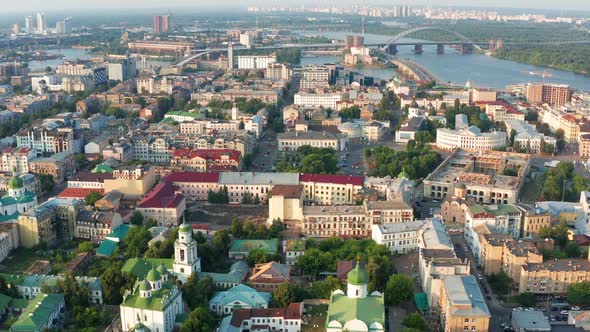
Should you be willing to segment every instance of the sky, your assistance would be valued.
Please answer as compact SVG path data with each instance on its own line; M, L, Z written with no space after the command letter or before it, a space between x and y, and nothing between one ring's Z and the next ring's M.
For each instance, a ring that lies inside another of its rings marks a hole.
M30 0L24 1L0 0L0 12L23 12L72 10L106 8L161 8L190 7L194 8L203 7L210 9L217 7L242 9L249 5L298 5L305 4L311 6L322 5L365 4L383 5L402 4L442 6L463 6L499 8L505 7L510 8L557 9L590 11L590 0L521 0L517 1L511 0L413 0L409 1L361 0L215 0L102 0L98 1L64 0Z

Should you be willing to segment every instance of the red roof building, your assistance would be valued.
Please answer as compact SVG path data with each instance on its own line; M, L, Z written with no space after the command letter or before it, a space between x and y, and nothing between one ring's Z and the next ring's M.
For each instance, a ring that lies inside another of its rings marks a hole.
M143 214L145 220L150 219L156 220L160 226L172 225L176 225L183 214L186 207L186 199L177 186L167 181L163 181L154 187L137 205L137 210Z
M96 192L100 193L102 195L104 194L104 190L101 188L66 188L56 197L61 198L68 198L72 199L76 198L79 199L83 199L88 195L91 193Z
M219 191L219 182L220 174L215 172L207 172L203 173L195 172L174 172L165 177L163 181L172 183L178 187L186 198L193 200L207 200L208 191Z
M179 166L183 169L201 172L207 172L212 170L227 171L232 171L239 170L241 162L241 154L238 150L224 149L191 149L185 148L181 149L175 150L171 159L171 165Z

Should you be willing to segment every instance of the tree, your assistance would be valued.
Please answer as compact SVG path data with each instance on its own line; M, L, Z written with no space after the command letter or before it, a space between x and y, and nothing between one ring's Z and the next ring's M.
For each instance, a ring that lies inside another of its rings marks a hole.
M212 249L216 252L224 253L228 251L230 246L231 240L230 236L227 230L220 230L222 231L217 231L214 235L212 239L211 244Z
M231 221L233 222L232 223L230 228L230 232L234 238L238 239L242 239L244 236L243 225L238 218Z
M130 219L130 222L132 225L136 225L140 226L143 224L144 218L141 212L137 210L135 211L134 211Z
M207 308L199 307L193 310L189 315L187 319L183 324L180 330L182 332L207 332L214 331L216 327L215 319Z
M518 303L525 307L532 307L536 306L537 300L536 301L536 296L534 293L530 292L526 292L519 294L517 298Z
M333 253L329 252L324 252L317 248L311 248L305 251L304 255L297 257L296 265L300 267L302 275L309 276L318 276L320 272L329 271L335 271L336 267L336 263L337 259Z
M284 230L284 226L280 219L277 219L273 220L268 232L270 238L277 238L279 237L281 232Z
M250 267L252 267L258 264L266 263L274 261L280 261L280 256L278 255L267 253L264 249L258 248L257 249L253 249L249 251L247 259L247 262Z
M568 301L572 304L585 305L590 304L590 282L586 281L568 285L567 296Z
M88 306L90 297L90 290L85 282L78 282L75 278L73 274L69 273L63 278L58 279L53 287L48 287L44 285L41 287L46 289L41 292L64 293L65 300L69 307L73 308L80 307L84 307Z
M581 256L582 252L578 244L574 241L568 241L566 245L564 250L569 258L578 258Z
M131 257L140 257L146 252L148 248L148 244L151 239L151 235L149 231L145 228L141 226L136 226L131 228L128 232L127 236L123 241L127 248L126 253Z
M406 301L411 299L413 295L413 279L406 275L399 274L395 274L390 277L386 285L384 296L385 296L385 302L389 305L399 305L401 302Z
M50 193L53 189L55 185L54 179L52 175L48 174L39 174L39 178L41 190L46 193Z
M93 252L94 250L94 245L89 241L83 241L85 242L81 242L78 246L77 252L79 253L88 252Z
M74 160L78 166L81 165L82 165L86 162L86 158L84 154L74 154Z
M86 206L94 206L97 201L102 198L102 194L99 192L94 191L85 196L85 197L84 201Z
M344 288L343 287L342 283L336 278L332 276L328 276L325 280L318 281L314 281L311 285L310 294L313 298L324 299L329 299L333 291Z
M346 119L359 119L360 117L361 109L357 106L353 106L351 107L344 108L339 111L339 113L340 117Z
M285 308L291 303L295 302L299 302L303 300L306 296L306 291L297 284L293 284L288 282L284 282L277 287L272 293L272 298L273 302L276 307Z
M403 321L402 320L402 325L407 328L414 329L418 331L426 331L427 329L426 321L424 319L419 313L415 312L416 313L412 313L405 317Z
M202 279L198 279L197 273L192 273L185 284L183 284L182 288L183 294L191 294L184 299L191 310L195 309L199 307L208 307L209 298L213 295L214 288L213 287L213 282L211 277L207 276Z
M100 277L103 295L103 299L106 304L115 305L119 305L122 301L125 290L131 289L135 281L135 277L130 274L121 271L121 264L111 264L102 274Z
M511 284L511 280L507 273L503 271L496 274L492 274L488 277L488 281L494 293L501 295L505 295L509 292Z
M9 283L3 278L5 277L0 276L0 294L4 294L14 298L18 296L17 288L16 286Z

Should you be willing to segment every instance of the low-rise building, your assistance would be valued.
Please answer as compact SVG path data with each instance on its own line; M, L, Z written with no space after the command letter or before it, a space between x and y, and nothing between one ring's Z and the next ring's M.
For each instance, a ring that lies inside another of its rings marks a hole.
M483 332L489 332L491 315L477 281L475 277L470 275L466 276L450 275L442 276L442 282L440 302L440 310L441 322L445 332L462 332L466 331Z
M241 309L268 308L271 296L271 294L267 292L259 292L252 288L245 285L237 285L225 291L217 292L209 301L209 310L220 315L231 315L235 309Z
M9 329L10 332L32 331L42 331L54 328L59 328L63 322L62 321L62 317L65 306L64 294L46 294L42 293L35 297L26 307L13 325Z
M321 107L329 109L336 110L337 106L337 103L341 101L342 97L340 93L330 93L318 94L301 92L294 95L294 105L304 106L309 107Z
M78 238L88 240L94 243L100 243L118 226L122 223L122 218L119 213L111 212L81 210L76 219L75 237Z
M291 267L286 264L281 264L273 261L265 264L256 264L248 281L248 282L253 288L259 291L264 291L271 292L277 288L280 284L291 281L290 273Z
M104 192L118 191L123 194L126 199L137 199L144 195L152 189L156 183L156 176L154 167L146 166L136 166L134 167L125 167L119 168L113 171L113 179L104 179Z
M400 143L407 143L415 138L415 134L423 128L424 121L425 119L421 117L413 117L402 124L400 128L395 132L395 142Z
M229 250L229 258L236 259L243 259L247 258L250 251L256 249L260 249L264 250L267 254L277 254L278 252L279 243L278 239L271 239L269 240L233 240L231 246Z
M425 223L423 220L415 220L415 221L400 223L373 225L372 228L372 237L375 242L386 246L394 254L402 254L415 251L420 247L420 242L421 236L420 232Z
M236 309L231 315L224 318L221 322L218 331L221 332L243 332L264 329L273 331L298 332L302 332L303 307L303 303L291 303L284 309L269 308L265 309Z
M437 129L436 142L437 147L444 150L452 150L459 148L469 150L492 150L496 148L506 147L507 134L503 132L498 132L482 133L478 127L471 126L466 129L457 130L453 130L445 128L441 128Z
M278 143L277 147L279 151L294 151L298 148L306 145L318 148L331 148L337 151L343 150L346 146L348 140L346 136L330 132L307 131L303 132L292 131L294 132L278 133L277 138Z
M304 199L306 203L325 205L346 205L354 204L357 200L357 195L362 191L364 182L364 177L360 176L331 175L315 174L302 174L299 175L299 183L304 186Z
M241 165L241 156L240 151L224 149L207 149L203 150L183 149L174 150L173 156L170 162L172 166L180 166L183 170L187 170L200 172L221 171L235 171L240 169Z
M31 173L51 175L56 183L61 183L68 177L75 173L75 164L72 153L68 151L57 153L49 157L38 157L29 160L29 169Z
M536 128L523 120L510 120L505 122L507 133L511 133L513 129L517 133L514 137L514 142L518 142L519 150L526 151L533 153L541 153L547 151L546 145L552 145L554 150L557 139L537 132Z
M297 257L301 256L305 253L306 245L306 240L285 240L284 249L283 251L285 255L285 260L286 264L290 265L294 265L297 261Z
M170 182L164 181L155 186L137 205L136 210L142 214L146 220L151 219L157 220L159 226L177 225L180 219L183 215L186 208L186 200L180 191L179 188Z
M168 181L177 186L184 196L189 200L193 200L202 201L207 200L209 190L210 191L217 192L219 189L219 183L220 173L206 173L184 172L174 172L165 177L163 181Z

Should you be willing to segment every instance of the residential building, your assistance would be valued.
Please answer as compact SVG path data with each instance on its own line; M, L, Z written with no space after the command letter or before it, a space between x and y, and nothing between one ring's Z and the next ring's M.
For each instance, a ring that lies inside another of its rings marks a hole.
M109 80L120 81L122 82L135 77L137 75L136 60L137 59L129 57L116 62L109 62L107 66L108 72L108 76Z
M372 225L372 239L377 243L385 246L394 254L403 254L416 251L420 248L421 230L425 223L426 222L422 220L409 221L411 222L384 224L378 224Z
M63 152L68 152L72 153L81 152L76 146L77 142L75 142L74 132L73 128L61 127L37 127L30 129L20 129L16 137L18 147L22 147L36 150L41 153L52 154Z
M158 268L154 267L149 271L144 279L135 283L132 291L126 291L120 306L121 327L125 330L137 329L138 325L146 330L153 331L169 332L174 330L177 315L184 315L184 305L182 299L182 293L178 288L173 280L169 280L168 271L164 265L159 265Z
M51 246L57 244L58 241L72 239L75 235L76 220L78 213L83 207L83 201L74 199L75 200L53 198L19 215L18 220L18 224L19 242L21 246L29 248L42 243Z
M539 234L541 230L547 227L551 226L552 217L550 212L544 210L544 209L523 204L519 204L515 206L522 211L523 215L523 221L522 226L521 237L529 239L534 238L539 238Z
M9 332L13 332L30 331L34 332L38 331L42 331L55 328L57 329L61 327L63 312L65 309L65 300L63 294L46 294L42 293L35 297L23 310L18 318L9 329Z
M122 218L120 214L115 212L81 210L76 219L75 237L81 239L88 240L95 244L99 244L117 227L122 223Z
M9 257L13 250L20 246L19 240L18 229L18 225L14 222L2 222L0 225L0 262L2 262L8 257Z
M238 65L238 69L248 69L252 70L254 69L261 70L259 69L265 70L270 64L278 62L275 55L242 55L237 57Z
M0 172L15 172L18 174L24 174L29 172L29 160L34 158L36 155L36 150L24 147L19 148L9 148L3 151L1 155L0 164Z
M164 181L155 186L137 205L136 210L142 214L146 220L151 219L157 220L159 226L177 225L186 208L186 200L179 190L180 189L170 182Z
M466 129L458 130L452 130L445 128L437 128L436 143L437 147L444 150L452 150L458 148L469 150L492 150L498 148L506 147L506 142L507 136L505 132L496 132L482 133L478 127L471 126Z
M136 79L137 94L145 93L152 94L172 94L175 84L174 80L165 76L160 77L140 77Z
M218 289L228 289L232 287L238 286L244 283L249 269L247 263L243 260L239 260L231 265L230 269L228 273L198 272L199 279L206 277L211 277L214 287Z
M536 246L532 241L524 240L520 240L516 241L508 241L504 243L503 255L502 258L502 270L507 273L507 274L516 285L518 288L521 275L522 266L532 263L543 263L543 258L542 253L538 250Z
M271 294L267 292L259 292L252 288L245 285L237 285L225 291L217 292L209 301L209 310L221 316L224 315L231 315L235 309L243 309L268 308L271 296Z
M296 240L285 240L284 242L283 251L285 256L285 260L286 264L291 265L295 265L296 261L297 261L297 257L301 256L305 253L306 245L306 240L302 239L298 239ZM274 187L273 190L274 192Z
M337 103L343 99L340 93L328 93L316 94L310 93L300 92L294 95L294 105L309 107L320 107L327 108L335 110L337 107Z
M296 132L286 132L277 134L277 139L278 143L277 147L279 151L293 151L302 146L306 145L319 148L331 148L336 151L340 151L344 149L348 140L347 137L341 134L337 134L330 132L324 132L312 131L300 132L294 131Z
M440 302L440 312L441 322L445 332L462 332L466 331L483 332L489 332L491 315L477 281L475 277L470 275L466 276L449 275L442 277L442 282Z
M136 166L134 167L125 167L119 168L113 171L113 179L104 179L104 192L117 191L121 193L128 199L136 199L146 194L153 188L156 183L156 176L154 167L148 166Z
M527 310L523 311L519 310L513 312L511 316L511 325L516 332L536 331L541 332L552 332L552 327L544 312L540 310Z
M169 32L170 24L170 16L168 15L157 15L153 17L153 30L155 34L160 34L167 33Z
M291 267L286 264L281 264L273 261L265 264L256 264L253 269L252 273L247 282L256 290L270 292L274 291L280 284L291 281L290 275Z
M590 262L586 259L559 259L555 260L548 260L544 262L530 263L521 266L521 270L518 279L513 279L518 285L519 293L530 292L537 294L547 294L564 296L567 294L568 286L575 283L590 281Z
M350 205L354 204L363 188L364 181L364 177L360 176L331 175L315 174L305 174L303 173L299 175L299 183L304 186L304 201L309 204L328 205Z
M471 91L472 96L472 100L474 103L481 102L491 102L496 101L497 95L497 91L495 90L490 89L472 88Z
M227 316L222 320L218 329L219 332L241 332L252 331L259 328L264 328L271 331L298 332L302 332L303 307L303 303L291 303L284 309L269 308L265 309L238 309L234 310L231 316Z
M224 172L219 175L219 180L218 184L219 188L227 188L230 203L241 203L245 195L252 197L258 197L260 202L266 202L269 194L275 185L295 185L299 183L299 175L292 173L264 173L242 172Z
M184 196L189 200L193 200L202 201L207 200L209 190L216 192L219 190L219 184L220 173L206 173L184 172L174 172L165 177L162 181L168 181L177 186Z
M488 276L493 274L497 274L501 272L503 267L503 252L505 243L513 241L513 237L509 234L500 234L490 233L482 235L481 244L481 255L480 264L482 267L484 274Z
M174 151L170 163L173 166L177 166L188 171L204 172L219 171L238 171L241 167L241 156L240 151L224 149L206 149L204 150L183 148Z
M511 133L513 129L516 133L514 137L514 142L518 142L519 146L519 150L527 151L534 154L545 152L541 149L546 145L550 145L555 148L557 139L537 132L536 128L523 120L511 120L505 121L506 127L506 132Z
M560 119L560 127L564 132L564 138L566 142L571 143L577 143L579 139L580 134L580 130L579 121L573 115L567 114L563 114Z
M301 71L300 85L299 87L301 90L308 89L329 88L331 79L331 74L330 70L326 67L322 66L307 66Z
M131 137L132 148L134 159L145 161L152 163L170 163L170 153L169 155L170 145L166 138L160 137L137 135Z
M375 290L369 294L368 289L369 276L365 269L361 267L361 264L357 263L355 268L348 272L347 279L347 290L346 294L341 290L337 290L333 291L330 297L330 301L325 325L326 331L331 332L356 331L369 331L382 332L386 331L385 326L385 318L384 299L382 294Z
M570 102L572 96L573 90L567 85L562 84L528 83L526 89L526 96L529 103L546 103L558 106L566 104Z
M65 179L74 174L75 170L75 164L72 153L68 151L57 153L49 157L38 157L29 160L29 172L37 174L44 174L51 175L56 183L62 183Z
M290 81L292 76L292 70L289 65L284 64L280 63L271 63L266 67L265 74L265 78L275 81Z

